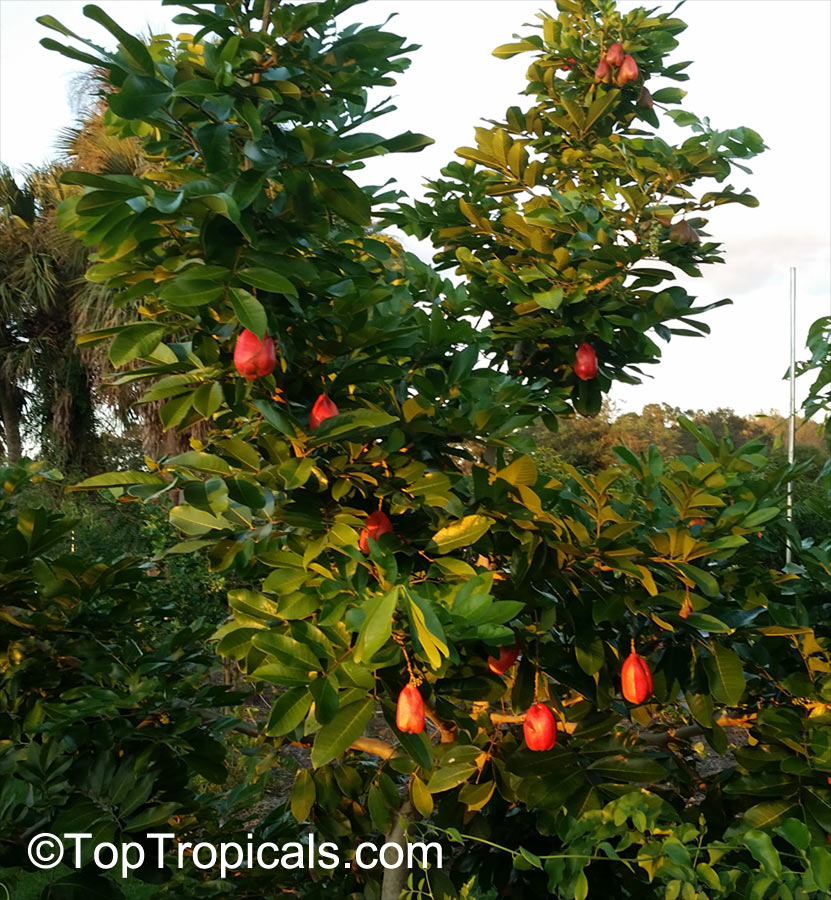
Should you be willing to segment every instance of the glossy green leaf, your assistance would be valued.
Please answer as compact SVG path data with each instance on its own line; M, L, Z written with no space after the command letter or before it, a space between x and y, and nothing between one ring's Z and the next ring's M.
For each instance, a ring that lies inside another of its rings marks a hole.
M666 774L663 767L657 760L644 756L619 756L607 757L596 761L589 766L589 770L609 781L655 783L662 780Z
M605 661L605 652L602 640L596 635L586 635L578 638L575 648L576 659L581 669L588 675L594 675L601 670Z
M155 78L131 74L125 80L118 92L110 94L108 98L109 105L113 112L124 119L142 119L153 114L163 106L171 96L171 88Z
M476 771L476 766L459 763L441 767L432 774L427 784L427 790L432 794L439 793L453 788L467 781Z
M262 631L255 636L253 642L255 646L269 656L274 657L277 661L309 670L320 670L320 664L315 654L306 646L288 635L274 631Z
M370 661L375 653L383 647L390 638L392 627L392 620L395 610L399 592L397 586L383 594L371 596L362 606L365 616L357 637L353 654L353 658L356 663L366 663Z
M261 341L267 330L267 316L264 308L257 298L247 291L239 288L231 288L228 293L235 315L242 326L255 334Z
M245 283L266 291L293 296L297 296L298 291L288 278L276 271L262 267L252 267L241 270L238 275Z
M777 833L786 839L792 846L798 850L807 850L811 843L811 834L805 823L795 818L788 818L776 829Z
M176 812L180 808L180 804L176 802L167 802L154 807L149 808L132 817L125 827L125 831L130 832L134 832L143 831L149 828L165 824Z
M297 775L289 799L289 803L292 815L297 822L303 822L307 820L316 799L316 789L314 779L311 772L307 769L301 769Z
M266 735L273 737L286 735L299 726L306 716L311 706L313 699L307 688L297 687L285 691L275 700L265 727Z
M324 421L310 436L308 442L310 446L317 446L335 439L342 439L348 436L352 437L397 422L397 418L381 410L369 409L344 411Z
M151 485L161 487L165 486L168 482L163 476L144 472L131 471L105 473L90 477L74 485L68 486L66 490L88 490L117 487L127 487L137 485Z
M186 534L195 535L200 535L212 530L223 530L230 527L230 523L224 519L203 510L187 505L180 505L172 508L169 514L171 524Z
M129 65L143 75L153 76L155 72L155 67L153 59L148 49L140 40L120 26L98 6L89 4L83 7L84 15L101 25L120 41L119 49Z
M369 225L371 220L371 206L369 197L347 176L339 169L322 169L314 169L313 177L323 199L333 211L349 222L360 225Z
M326 764L342 754L356 739L362 735L371 718L375 708L375 704L373 698L365 698L342 707L330 722L322 727L315 739L311 754L312 765L317 768Z
M736 652L718 643L712 643L711 648L711 655L704 661L711 692L716 700L729 706L734 706L739 703L745 689L745 681L741 659Z
M226 461L219 456L201 451L191 450L172 457L166 461L165 466L178 466L215 474L226 474L230 473L230 467Z
M779 878L782 870L781 861L778 852L775 848L769 835L759 830L751 829L743 835L742 840L753 856L763 867L769 876Z

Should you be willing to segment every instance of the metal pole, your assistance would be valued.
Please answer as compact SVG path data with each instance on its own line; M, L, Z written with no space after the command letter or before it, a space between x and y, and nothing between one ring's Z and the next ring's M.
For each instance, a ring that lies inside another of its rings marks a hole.
M790 267L790 367L789 371L790 393L788 439L788 463L793 465L794 459L796 403L795 381L796 333L796 267ZM787 520L790 525L793 521L793 483L789 480L787 491ZM789 539L787 544L785 558L786 566L792 562L792 547Z

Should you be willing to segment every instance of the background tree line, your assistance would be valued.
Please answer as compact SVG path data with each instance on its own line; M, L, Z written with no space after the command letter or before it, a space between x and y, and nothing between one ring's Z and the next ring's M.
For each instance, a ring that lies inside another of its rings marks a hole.
M684 410L666 403L645 405L640 412L621 412L611 403L605 403L599 415L561 420L558 432L539 429L531 430L540 452L549 453L584 471L595 472L615 464L614 447L622 444L638 454L654 444L665 457L688 455L695 452L696 441L692 434L678 424L682 415L695 424L707 426L719 437L728 437L736 447L750 440L761 440L774 455L786 452L787 418L774 411L764 414L743 416L728 408L720 408L712 411ZM822 425L815 421L797 417L796 459L811 461L815 470L822 466L825 452L825 442Z

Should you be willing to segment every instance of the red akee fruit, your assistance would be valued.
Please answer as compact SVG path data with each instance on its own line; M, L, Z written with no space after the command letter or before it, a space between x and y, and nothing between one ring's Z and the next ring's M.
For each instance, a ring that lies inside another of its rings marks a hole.
M266 335L261 341L251 330L246 329L238 336L234 351L234 364L239 374L247 379L251 380L268 375L274 370L276 363L276 351L274 339Z
M614 42L608 49L605 56L605 61L614 66L621 66L625 58L624 50L619 42Z
M398 729L405 733L419 734L424 730L424 705L422 697L415 684L409 683L403 688L398 697L396 715L396 724Z
M616 79L616 85L622 86L629 82L637 79L639 72L638 67L633 57L627 54L624 58Z
M525 740L529 749L535 751L546 751L551 749L555 746L557 734L557 727L555 717L549 708L544 703L537 703L528 710L525 718L523 727Z
M325 394L321 394L317 399L314 404L310 414L309 423L311 429L316 429L327 419L339 414L339 410L335 403L329 398Z
M621 674L621 685L624 698L630 703L637 704L644 702L652 693L653 688L652 675L647 661L633 650L623 663Z
M590 344L584 342L578 348L576 352L576 360L574 366L574 373L582 380L592 380L597 374L598 369L596 352Z
M611 70L609 64L605 59L601 59L594 73L594 80L596 84L602 82L608 84L611 80Z
M359 549L365 554L369 554L369 539L378 540L381 535L393 532L392 524L390 520L383 511L378 510L368 515L366 522L366 526L361 532L359 540Z
M499 653L498 657L488 656L488 667L494 673L500 675L504 674L515 662L519 654L520 650L518 643L513 646L504 646L499 648Z

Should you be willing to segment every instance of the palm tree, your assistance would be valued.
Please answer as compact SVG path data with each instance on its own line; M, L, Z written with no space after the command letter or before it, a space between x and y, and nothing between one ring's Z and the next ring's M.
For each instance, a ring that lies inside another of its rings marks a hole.
M60 467L91 473L102 461L103 446L98 432L115 433L154 457L187 449L189 434L159 431L157 411L152 405L134 408L136 387L112 388L105 379L111 369L104 344L79 350L76 343L78 335L131 320L132 310L115 308L100 285L85 281L89 249L57 227L57 209L63 198L79 188L61 185L60 174L67 168L105 174L140 174L145 163L139 141L109 135L103 121L105 105L99 96L83 105L95 88L96 74L92 69L74 86L80 117L79 127L62 129L56 143L61 162L28 171L21 186L0 163L0 459L17 460L27 442Z
M56 465L90 473L99 459L102 446L96 429L105 419L108 432L138 427L147 453L157 449L155 437L142 427L144 416L132 412L133 390L108 388L104 379L110 369L104 346L78 350L75 341L80 334L119 323L130 313L113 307L101 286L85 280L89 250L57 226L57 207L73 188L60 184L61 172L69 168L104 174L137 174L143 162L138 141L109 135L102 121L105 105L95 91L96 72L90 70L76 83L74 94L80 117L79 127L62 129L56 143L61 162L26 171L22 186L17 184L10 171L0 164L0 456L12 461L19 459L24 442L36 446Z
M0 172L0 455L10 462L16 462L22 455L21 419L25 403L25 395L17 377L16 358L21 345L24 341L20 333L20 325L10 285L7 284L7 273L16 242L13 233L15 222L28 224L33 221L35 212L33 196L24 190L20 190L7 170L3 168Z
M3 351L0 384L5 452L10 459L19 457L24 436L40 446L41 452L57 465L86 471L95 464L97 440L95 425L94 374L75 344L81 322L89 319L91 305L103 309L101 290L83 279L88 254L78 241L57 229L56 211L67 190L59 183L60 167L50 166L28 172L20 187L7 169L0 170L0 337ZM20 420L25 410L25 425Z

